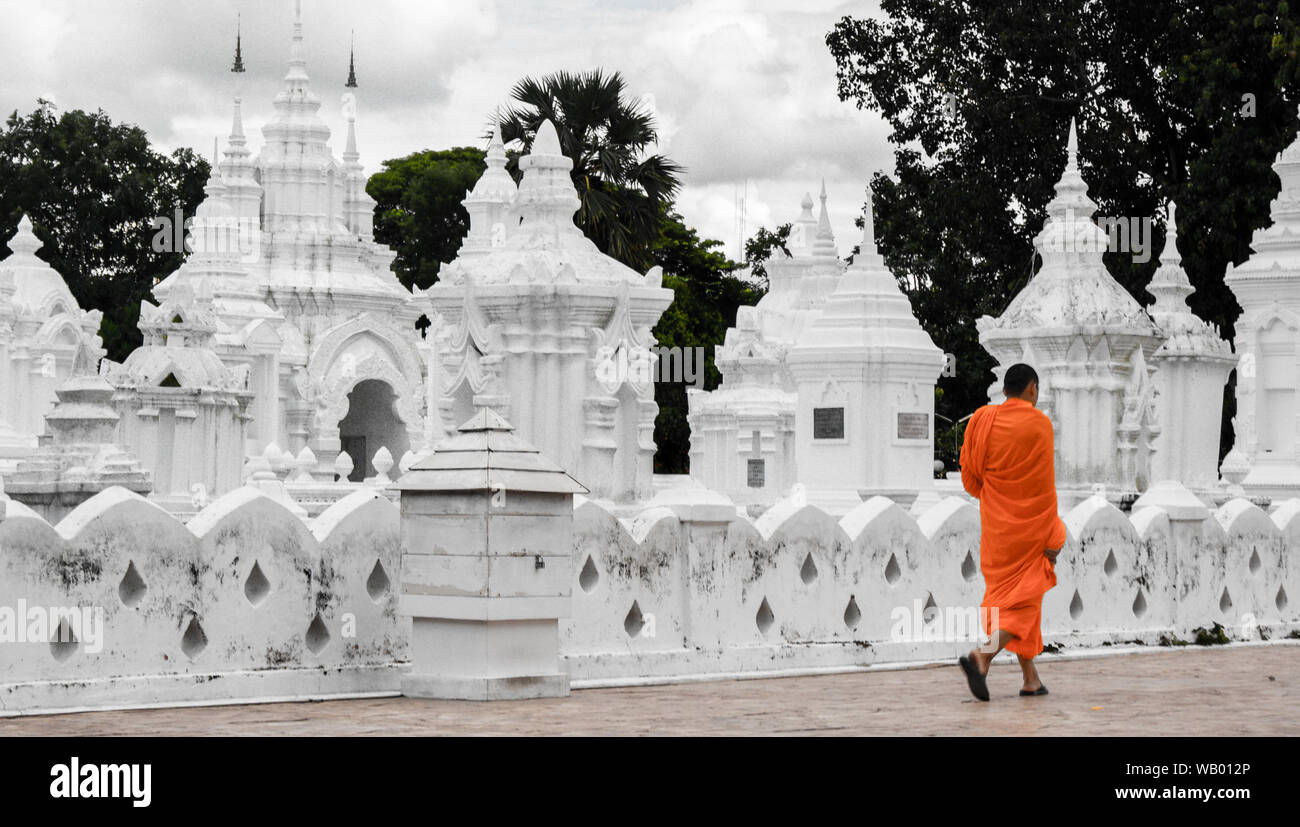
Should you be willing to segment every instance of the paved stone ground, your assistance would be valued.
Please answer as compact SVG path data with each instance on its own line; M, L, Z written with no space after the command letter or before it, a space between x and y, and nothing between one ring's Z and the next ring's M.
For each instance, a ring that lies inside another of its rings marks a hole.
M957 666L791 678L715 681L662 686L577 690L567 699L489 703L413 700L402 698L112 712L0 719L0 735L224 735L873 735L1154 735L1207 736L1300 735L1300 645L1177 649L1065 661L1046 656L1039 669L1051 695L1020 699L1018 667L997 663L990 678L991 703L973 701Z

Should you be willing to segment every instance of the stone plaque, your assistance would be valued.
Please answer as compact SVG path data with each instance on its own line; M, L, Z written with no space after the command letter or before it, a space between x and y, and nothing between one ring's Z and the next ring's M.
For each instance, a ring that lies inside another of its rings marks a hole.
M747 461L747 485L749 488L762 489L765 485L765 460L761 459L751 459Z
M845 439L844 422L844 407L836 408L813 408L813 439Z
M896 422L896 435L898 439L924 440L930 438L930 419L928 413L920 412L898 412Z

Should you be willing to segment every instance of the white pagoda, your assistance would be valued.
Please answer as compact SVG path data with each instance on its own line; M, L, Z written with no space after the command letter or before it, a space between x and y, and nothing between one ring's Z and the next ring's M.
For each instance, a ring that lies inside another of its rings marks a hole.
M573 221L580 204L571 176L573 161L563 154L555 127L547 120L539 127L529 154L519 159L523 177L515 196L500 176L502 153L494 147L484 184L466 198L472 221L471 241L466 250L442 270L440 281L420 295L428 302L434 340L437 379L431 383L441 417L440 434L445 434L489 406L516 426L520 435L556 461L589 489L593 498L617 504L643 502L652 497L655 404L650 349L656 344L650 331L672 300L672 292L662 286L658 267L642 275L600 252ZM513 194L506 223L484 247L478 221L491 219L478 196L492 197L503 211ZM620 365L638 366L637 370L619 370Z
M397 458L424 444L425 370L415 323L421 311L391 270L394 252L372 240L373 202L365 192L366 179L356 146L355 61L346 86L349 131L341 160L331 153L330 130L319 115L321 98L312 91L306 67L301 7L299 2L285 84L274 100L275 118L262 129L264 143L257 155L248 147L237 93L230 136L193 225L194 252L179 270L155 287L154 294L163 304L177 285L203 279L211 293L218 326L212 347L228 367L248 367L252 394L244 453L251 458L269 452L301 455L305 447L318 459L317 477L332 482L336 457L344 450L354 463L354 480L376 475L372 459L383 448ZM235 77L243 74L242 52L236 48Z
M13 254L0 262L0 390L0 475L13 470L19 461L29 456L37 447L39 435L46 431L44 417L56 402L56 389L71 376L75 357L84 344L94 362L104 354L98 332L102 317L101 311L82 311L60 274L36 255L42 246L26 214L20 220L15 235L7 242Z
M1181 265L1181 256L1178 250L1174 204L1169 203L1165 245L1158 268L1146 290L1157 299L1148 311L1166 339L1152 357L1157 391L1156 404L1160 420L1160 432L1154 444L1151 479L1153 483L1174 480L1206 499L1212 505L1222 498L1218 477L1218 463L1224 386L1238 359L1228 342L1222 339L1217 328L1194 315L1186 300L1195 291Z
M1046 223L1033 242L1043 262L1040 269L999 318L984 316L977 320L980 344L997 360L997 380L990 388L990 401L1001 402L1001 376L1014 363L1028 363L1040 375L1039 407L1052 418L1055 429L1055 466L1060 506L1063 512L1101 487L1109 498L1121 503L1149 485L1152 448L1159 429L1154 403L1155 389L1150 362L1164 337L1139 303L1109 274L1102 260L1110 238L1091 218L1096 209L1078 168L1076 127L1071 120L1065 168L1048 208Z
M705 487L726 494L735 504L761 509L784 497L796 480L795 435L796 383L787 363L787 354L805 328L816 319L846 270L838 255L828 215L825 187L823 183L820 216L814 219L812 196L804 195L801 215L792 225L787 256L778 251L766 265L770 289L755 306L738 308L736 326L726 332L724 342L715 350L715 364L722 376L721 386L710 392L688 388L688 420L691 436L690 475Z
M876 248L869 196L860 250L815 319L801 332L786 359L797 389L796 437L797 481L803 485L807 502L841 516L873 496L885 496L908 508L923 494L934 494L934 387L944 367L945 357L913 315L911 304Z
M1225 477L1231 465L1248 472L1241 484L1249 494L1278 498L1300 496L1300 407L1297 403L1297 388L1300 381L1300 139L1280 153L1273 166L1280 179L1281 189L1271 205L1271 225L1256 231L1250 245L1254 253L1246 262L1230 268L1225 280L1243 310L1236 322L1234 344L1240 359L1236 387L1235 446L1224 462Z

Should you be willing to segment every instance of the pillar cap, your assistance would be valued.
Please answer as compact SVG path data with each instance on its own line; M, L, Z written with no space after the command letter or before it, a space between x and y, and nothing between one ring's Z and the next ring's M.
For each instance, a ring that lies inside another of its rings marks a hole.
M557 465L541 455L539 450L515 434L513 426L491 409L484 409L458 428L458 433L439 444L432 455L412 465L409 472L398 480L395 487L403 491L504 491L563 494L587 494L588 490Z

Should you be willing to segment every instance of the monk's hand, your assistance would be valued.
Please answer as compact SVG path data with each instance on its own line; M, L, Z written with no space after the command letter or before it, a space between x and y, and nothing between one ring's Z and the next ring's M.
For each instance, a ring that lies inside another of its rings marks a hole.
M1051 563L1055 565L1059 553L1061 549L1059 548L1055 549L1047 548L1045 550L1045 554Z

